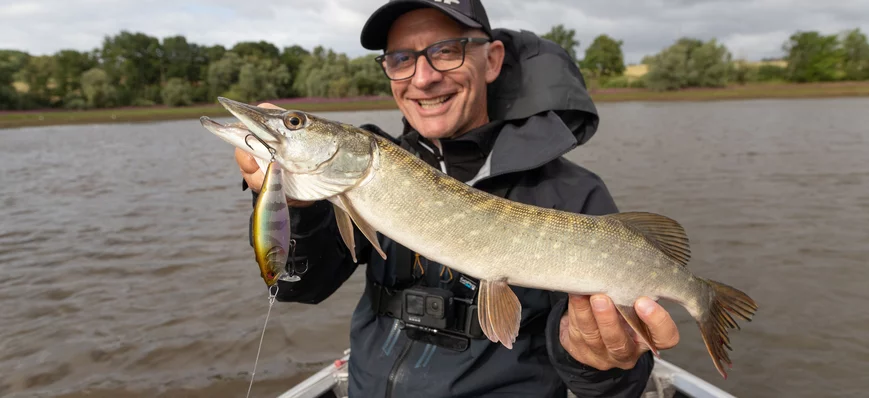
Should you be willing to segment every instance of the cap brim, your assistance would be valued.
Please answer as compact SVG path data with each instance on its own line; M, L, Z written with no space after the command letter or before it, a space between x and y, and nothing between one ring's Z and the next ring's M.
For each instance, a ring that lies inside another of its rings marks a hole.
M393 1L381 7L373 13L364 26L361 35L361 43L363 47L369 50L384 50L386 46L389 31L393 23L402 15L410 11L423 8L432 8L440 10L460 24L470 28L484 28L481 24L447 6L420 0L407 0L403 1Z

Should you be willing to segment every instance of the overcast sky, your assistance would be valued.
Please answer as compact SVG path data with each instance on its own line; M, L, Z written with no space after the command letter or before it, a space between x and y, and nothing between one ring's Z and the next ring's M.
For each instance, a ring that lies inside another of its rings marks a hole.
M237 42L266 40L280 47L297 44L309 49L319 44L356 57L366 52L359 43L359 33L368 15L386 0L284 0L262 1L208 0L0 0L0 48L22 50L34 54L49 54L61 49L90 50L100 46L104 36L115 34L124 29L160 37L181 34L193 42L206 45L219 44L230 46ZM782 44L796 30L817 30L828 34L858 27L865 33L869 31L869 0L549 0L484 0L493 28L524 29L543 34L558 23L577 31L580 57L596 35L605 33L624 41L626 62L637 63L644 55L656 53L683 35L704 39L717 38L728 46L735 58L759 59L780 56Z

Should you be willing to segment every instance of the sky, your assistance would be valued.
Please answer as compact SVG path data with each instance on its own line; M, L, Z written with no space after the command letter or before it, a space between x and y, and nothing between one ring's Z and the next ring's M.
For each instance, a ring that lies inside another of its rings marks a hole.
M204 45L220 44L229 47L240 41L269 41L280 48L297 44L308 49L321 45L355 57L367 53L360 45L359 34L368 16L387 0L281 0L263 1L213 0L0 0L0 49L17 49L36 55L51 54L61 49L91 50L100 47L104 37L125 30L144 33L160 38L182 34L191 42ZM684 35L706 40L715 38L726 45L736 59L756 60L783 56L782 45L796 30L816 30L828 35L856 27L869 34L869 0L548 0L483 0L493 28L522 29L542 34L558 23L576 31L579 58L597 35L604 33L624 42L625 63L637 63L646 55L655 54Z

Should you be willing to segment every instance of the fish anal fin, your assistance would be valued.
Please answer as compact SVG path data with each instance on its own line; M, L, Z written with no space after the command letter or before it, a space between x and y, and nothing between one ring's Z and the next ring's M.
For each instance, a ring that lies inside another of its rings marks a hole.
M521 321L521 303L504 279L491 281L481 279L479 292L478 315L481 327L484 333L490 341L503 344L506 348L511 349L518 335Z
M358 262L357 261L355 249L355 243L353 223L350 217L346 212L336 205L333 205L336 220L340 234L345 244L348 248L351 254L354 263Z
M348 215L384 260L387 258L385 253L380 246L377 237L376 230L367 223L355 210L348 199L343 195L337 195L343 207Z
M641 340L642 343L649 347L655 356L660 357L658 350L651 336L651 334L646 324L640 319L633 306L616 304L615 306L627 323L636 333Z
M691 256L690 249L689 240L683 227L676 221L670 218L657 214L645 212L626 212L622 213L611 214L606 216L620 221L623 224L639 232L664 253L671 258L683 266L687 266Z

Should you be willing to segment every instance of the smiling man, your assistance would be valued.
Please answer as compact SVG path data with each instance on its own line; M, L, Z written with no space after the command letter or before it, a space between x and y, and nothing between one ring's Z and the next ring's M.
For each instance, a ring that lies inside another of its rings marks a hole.
M390 138L431 165L468 184L518 202L587 214L605 214L619 211L602 181L593 173L561 157L586 141L596 132L598 118L578 70L563 49L528 32L491 29L483 5L477 0L392 0L372 14L360 37L365 48L384 51L377 59L391 83L392 93L404 118L405 132L396 140L370 124L361 127ZM633 397L642 394L654 363L647 347L639 344L625 326L609 298L602 295L587 297L514 287L523 308L520 332L511 350L488 340L481 332L476 315L477 280L424 258L382 235L379 243L388 256L384 261L357 230L357 258L366 265L366 291L355 310L351 325L350 396L439 397L473 396L564 397L567 389L579 396ZM330 296L357 269L347 248L343 246L329 202L291 202L294 238L297 242L295 262L309 262L309 271L299 283L280 282L278 301L318 303ZM652 300L642 298L634 305L659 350L671 348L680 340L676 326L666 311ZM238 149L235 156L255 197L263 176L254 160Z

